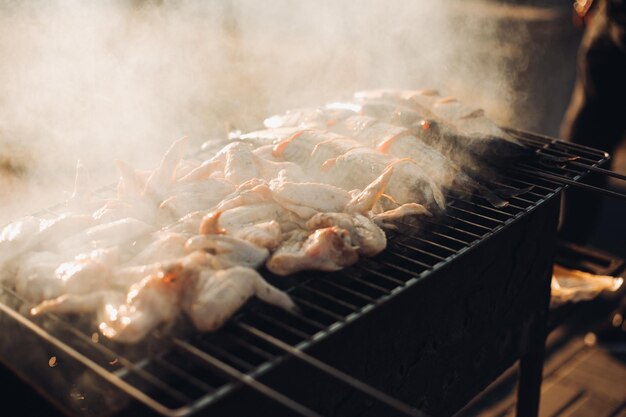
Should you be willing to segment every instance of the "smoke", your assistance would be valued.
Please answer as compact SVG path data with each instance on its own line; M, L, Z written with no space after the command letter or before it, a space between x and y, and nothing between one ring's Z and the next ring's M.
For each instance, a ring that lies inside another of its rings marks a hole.
M4 221L65 198L61 191L71 189L76 159L81 159L98 185L114 181L114 158L124 159L141 168L152 167L171 141L187 134L194 144L222 136L231 128L256 129L264 117L287 108L314 105L348 96L355 90L380 87L411 88L435 87L487 108L489 115L506 119L507 115L489 111L506 108L515 76L487 51L498 46L499 29L482 19L466 18L455 2L423 0L294 2L286 0L256 1L252 0L160 2L138 1L88 2L70 0L47 2L1 2L0 7L0 176L2 206L0 219ZM522 40L527 34L516 34Z

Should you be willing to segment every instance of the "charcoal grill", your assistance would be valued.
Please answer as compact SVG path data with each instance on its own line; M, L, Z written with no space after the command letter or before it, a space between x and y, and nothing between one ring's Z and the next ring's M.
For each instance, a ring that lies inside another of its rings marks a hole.
M272 284L288 290L303 311L289 314L253 301L222 330L213 334L196 334L182 318L170 331L156 332L138 346L118 345L94 334L93 324L80 317L46 316L33 318L27 315L30 305L7 287L0 287L0 361L65 413L74 416L96 416L157 415L169 417L275 415L374 416L402 414L391 397L434 416L452 415L519 358L521 366L518 414L528 416L537 412L551 273L559 208L559 196L566 183L576 184L586 173L609 159L604 152L509 128L508 132L543 156L520 164L490 186L510 190L532 189L511 199L508 207L494 208L479 196L469 199L449 195L449 207L442 219L426 219L418 225L406 222L390 237L388 249L376 258L366 259L338 273L307 272L286 279L264 274Z

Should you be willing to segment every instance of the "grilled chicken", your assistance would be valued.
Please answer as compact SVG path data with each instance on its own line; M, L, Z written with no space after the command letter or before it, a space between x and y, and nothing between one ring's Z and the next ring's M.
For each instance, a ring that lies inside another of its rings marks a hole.
M381 228L385 230L392 230L396 229L396 223L408 217L418 216L422 215L431 216L431 214L423 205L415 203L407 203L397 207L372 216L372 221Z
M292 309L296 307L285 293L270 285L253 269L242 267L236 267L220 270L212 269L216 266L213 255L204 252L194 252L182 260L163 267L130 286L126 294L120 291L105 290L81 295L67 294L55 299L43 302L30 311L34 315L50 312L64 313L97 311L100 331L106 336L120 342L133 343L145 337L147 333L163 323L172 322L178 315L181 308L185 311L200 330L216 330L252 296L285 309Z
M205 251L214 255L215 261L220 267L227 268L233 267L238 265L253 268L257 268L265 262L269 255L269 251L265 248L259 247L247 241L230 236L222 235L201 235L190 238L187 242L185 248L187 252L201 251Z
M200 252L190 255L182 260L164 266L146 276L138 282L131 285L127 291L115 290L105 290L97 291L86 294L66 294L54 299L45 301L31 309L31 314L35 315L47 312L65 313L70 312L97 312L100 332L105 336L121 342L132 343L142 339L149 332L162 323L172 321L178 314L180 310L180 301L183 290L189 283L192 276L201 270L212 266L212 255Z
M305 270L335 271L355 263L359 256L375 256L387 247L384 230L396 228L398 222L430 215L433 210L445 209L444 193L467 194L478 191L496 206L503 202L476 183L476 166L504 152L504 160L522 147L477 110L440 96L436 91L374 90L357 93L352 101L333 103L322 107L296 110L266 119L266 130L231 136L233 140L207 159L207 151L185 159L186 138L172 144L154 171L140 171L121 161L116 162L120 178L116 197L104 200L91 190L87 168L78 163L74 191L66 206L66 214L48 221L29 217L6 226L0 234L0 262L8 281L22 297L38 304L31 313L53 312L95 313L103 335L128 344L142 339L155 328L174 321L181 311L187 314L199 330L216 331L252 296L289 311L296 307L285 293L267 283L254 269L265 264L270 271L281 276Z
M64 251L72 251L78 248L84 247L86 245L94 245L98 247L107 247L118 246L126 242L130 242L155 230L155 227L136 219L130 218L126 218L117 221L90 227L71 237L60 242L59 245Z
M330 227L336 227L346 230L350 235L351 241L359 254L366 256L374 256L383 251L386 247L387 241L383 230L368 218L359 214L354 215L343 213L318 213L309 220L306 224L307 230L313 231Z
M221 327L249 298L255 296L263 301L287 310L295 310L295 305L288 295L269 284L254 269L239 266L216 271L206 270L201 272L195 279L192 285L188 287L183 300L182 308L192 320L197 329L205 331L214 331Z
M90 252L78 255L70 261L62 262L63 257L58 254L50 252L37 252L23 259L16 273L16 292L30 301L38 303L46 299L55 298L65 294L84 294L94 291L98 291L108 287L111 281L112 269L119 264L119 248L110 248L106 249L97 249Z
M48 220L41 220L31 216L20 219L6 226L0 234L0 265L22 254L27 251L35 249L46 250L57 244L61 240L76 235L95 223L93 219L89 216L77 214L65 214L54 219Z
M310 234L304 231L297 230L292 232L283 243L273 254L266 265L271 272L277 275L288 275L299 271L306 270L336 271L355 263L358 258L357 246L355 246L348 231L336 226L316 230Z

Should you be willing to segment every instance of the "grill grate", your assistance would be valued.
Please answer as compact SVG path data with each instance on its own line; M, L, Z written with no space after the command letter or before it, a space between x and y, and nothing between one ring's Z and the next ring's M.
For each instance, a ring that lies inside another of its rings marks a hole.
M424 228L405 221L390 238L387 250L375 258L363 259L357 264L337 273L303 273L294 278L280 278L265 274L271 283L287 290L303 311L288 313L253 301L222 330L214 334L198 334L181 330L172 335L153 334L143 345L129 347L118 345L93 333L91 324L51 315L33 318L23 315L29 304L9 288L0 287L0 311L72 358L77 364L93 372L128 395L161 415L170 416L187 416L216 402L243 385L250 385L299 414L312 416L316 413L262 384L257 379L277 364L298 352L304 351L381 305L390 301L405 288L424 278L554 196L563 189L563 182L533 174L542 173L577 181L592 167L597 167L609 159L606 153L509 128L508 132L541 155L558 158L578 157L574 160L546 165L538 157L536 162L520 164L514 172L493 182L490 187L516 191L533 187L525 193L509 198L510 204L502 208L493 208L483 197L477 196L469 200L448 194L448 211L439 219L423 219ZM56 206L39 214L46 217L62 207ZM111 186L98 191L102 194L114 192ZM2 357L3 362L10 362L10 358Z

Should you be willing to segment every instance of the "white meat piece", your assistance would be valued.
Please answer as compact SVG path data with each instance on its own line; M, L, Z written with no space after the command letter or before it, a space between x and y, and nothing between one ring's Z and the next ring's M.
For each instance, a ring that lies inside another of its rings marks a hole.
M240 184L248 180L260 177L260 173L255 163L255 159L250 147L246 144L240 143L234 143L229 149L226 155L226 162L224 170L224 174L225 178L235 184Z
M352 138L340 136L333 136L331 138L318 143L314 146L310 156L310 160L308 164L311 170L319 171L324 162L330 159L336 158L341 155L353 149L363 147L364 145Z
M197 329L204 331L214 331L218 329L251 297L255 296L263 301L287 310L294 310L296 306L287 294L267 283L257 271L253 269L238 266L232 268L216 271L205 270L199 274L194 284L188 288L182 304L183 309L192 320Z
M385 249L387 244L387 240L383 230L379 227L370 219L360 214L353 215L345 213L318 213L309 220L306 224L307 230L312 231L335 226L347 230L350 234L352 243L356 246L357 252L362 255L370 257L377 255Z
M394 169L392 164L383 171L381 175L377 178L362 191L356 194L345 207L345 211L349 213L355 213L366 214L371 211L384 192L392 176Z
M306 176L301 166L293 162L283 161L275 161L263 158L256 155L253 155L254 162L258 169L260 178L264 180L269 181L281 175L294 181L302 181Z
M130 260L125 264L130 265L145 265L160 262L167 262L172 261L185 255L185 245L189 237L184 234L169 232L162 232L155 234L156 238L145 247Z
M155 209L154 204L146 202L147 201L137 199L133 202L121 200L110 200L92 214L92 216L98 223L104 224L120 220L126 218L132 218L150 223L154 223Z
M223 170L224 161L211 159L203 162L192 170L184 175L178 179L177 184L185 183L204 180L209 178L214 172Z
M212 208L221 201L222 198L209 194L201 194L193 192L186 192L172 196L163 201L159 206L157 214L157 223L160 225L166 225L175 221L188 213L203 210L208 210Z
M238 230L234 233L234 237L247 241L259 247L267 249L271 251L277 248L282 241L282 230L280 225L277 221L271 220L271 221L259 223L243 227Z
M277 275L285 276L299 271L306 270L336 271L353 264L358 260L357 248L353 243L347 230L334 226L317 230L309 235L303 231L294 231L273 254L266 265L271 272Z
M43 300L60 296L63 292L63 283L55 278L54 273L59 264L65 260L59 254L51 252L30 252L19 258L19 263L13 279L17 294L31 302L37 303Z
M59 246L64 251L71 251L90 245L96 245L100 247L108 247L117 246L126 242L131 241L154 231L155 227L136 219L130 218L127 218L91 227L74 236L60 242Z
M293 217L293 215L278 204L273 202L243 205L222 212L219 218L219 225L229 234L235 235L242 229L252 225L272 221L276 221L280 223L281 227L290 226L291 224L300 225L301 221Z
M31 216L18 220L6 226L0 234L0 264L8 261L15 257L20 255L26 251L38 248L48 249L62 239L75 235L85 228L95 224L94 220L90 216L75 214L65 214L59 217L49 220L41 220Z
M118 198L124 200L133 200L142 196L147 181L152 172L148 171L138 171L127 163L121 160L116 160L115 163L120 178L118 183L117 190Z
M217 205L216 210L219 211L224 211L238 207L243 206L262 203L271 202L273 199L271 191L268 185L263 182L261 182L251 188L241 186L233 193L227 196ZM250 183L244 183L245 186Z
M394 168L393 174L388 183L385 192L401 204L410 202L435 203L442 208L445 208L445 198L438 184L428 177L422 168L409 158L397 158L385 155L368 148L357 148L347 152L334 160L330 160L331 164L325 165L327 182L348 189L363 189L373 181L387 168L392 164Z
M330 140L342 138L338 134L316 130L302 130L297 132L275 145L272 152L273 157L298 164L308 171L316 167L315 162L311 162L311 155L317 144Z
M181 161L184 155L184 151L187 143L187 138L181 138L173 143L164 155L158 167L155 169L147 180L143 192L144 195L155 195L159 196L164 194L171 184L175 181L177 174L177 168Z
M406 128L381 122L377 119L372 117L360 115L355 115L344 120L332 127L332 131L352 138L362 145L376 148L380 143L392 138L410 134Z
M54 277L62 283L63 293L68 294L83 294L107 288L111 280L112 269L119 263L119 248L116 247L107 249L97 249L90 252L76 256L73 261L63 263L58 266L54 273Z
M320 108L313 107L309 108L304 108L289 110L285 113L280 115L275 115L265 119L264 122L264 126L269 129L296 127L303 128L314 127L319 128L326 124L322 120L322 111Z
M346 191L342 189L328 184L303 182L299 183L281 181L279 182L272 182L270 186L272 190L275 201L287 209L293 212L303 219L308 219L318 212L342 212L351 199L350 194Z
M188 233L193 234L197 234L204 218L211 211L198 211L187 214L174 223L170 225L164 226L161 230L165 232L180 233L184 234Z
M222 268L230 268L238 265L253 268L257 268L262 265L269 256L269 252L267 249L258 247L250 242L230 236L222 235L198 235L189 239L186 244L186 250L188 254L195 251L205 251L214 255L216 260Z
M398 157L410 158L423 169L425 173L439 185L445 187L450 187L459 174L460 169L451 161L438 151L424 143L416 137L411 135L406 135L399 137L395 137L379 144L378 151Z
M181 159L181 160L176 170L175 177L176 181L177 181L191 173L201 165L201 162L195 159Z
M340 120L353 114L355 109L347 107L329 105L328 106L313 108L305 108L290 110L281 115L276 115L265 119L264 124L268 129L293 127L325 129Z
M134 343L144 338L149 332L162 323L172 321L179 314L181 297L184 289L201 270L212 267L212 255L204 253L192 253L180 261L162 267L131 286L127 292L106 290L92 292L88 294L66 294L55 299L45 301L31 309L31 314L36 315L44 313L97 312L100 332L107 337L125 343Z
M262 130L254 131L240 135L237 139L254 144L265 144L263 146L271 144L274 144L283 140L301 129L302 128L292 126L288 127L282 127L270 128Z
M32 216L28 216L13 222L4 227L0 235L0 263L3 263L28 250L37 243L36 236L40 229L40 220Z
M228 195L236 190L236 187L229 181L222 179L210 178L194 181L179 181L172 185L170 189L170 195L176 195L182 193L187 193L206 194L218 200Z
M45 299L55 298L65 294L82 294L107 288L110 282L111 269L119 263L119 249L114 247L109 249L100 249L79 255L69 262L63 262L62 256L49 252L36 252L22 259L16 274L16 293L32 302L40 302Z
M372 217L373 222L383 229L388 229L392 230L395 229L395 223L409 216L418 216L422 215L431 216L431 214L423 205L415 203L407 203L393 209L377 214Z

